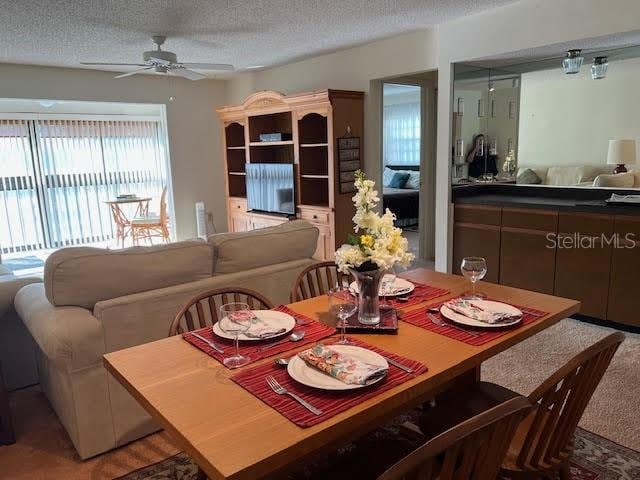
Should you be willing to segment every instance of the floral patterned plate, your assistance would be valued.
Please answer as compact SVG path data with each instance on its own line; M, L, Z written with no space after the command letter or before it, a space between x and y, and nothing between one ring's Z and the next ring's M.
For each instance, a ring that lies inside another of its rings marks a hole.
M303 360L299 356L295 355L290 360L288 366L288 373L293 379L302 384L311 387L326 390L352 390L367 387L376 383L384 379L384 376L378 377L375 381L365 385L355 384L347 384L315 368L310 366ZM329 347L343 355L351 357L355 360L379 366L388 369L388 363L385 358L377 353L358 346L346 345L338 345L334 344Z

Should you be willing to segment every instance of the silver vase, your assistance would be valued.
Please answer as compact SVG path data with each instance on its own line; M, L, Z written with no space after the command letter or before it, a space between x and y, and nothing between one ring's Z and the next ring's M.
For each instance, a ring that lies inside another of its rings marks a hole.
M359 322L365 325L376 325L380 323L381 318L379 306L379 293L380 283L384 274L384 270L375 268L377 269L356 270L351 268L351 272L357 282L359 302L358 303L358 318Z

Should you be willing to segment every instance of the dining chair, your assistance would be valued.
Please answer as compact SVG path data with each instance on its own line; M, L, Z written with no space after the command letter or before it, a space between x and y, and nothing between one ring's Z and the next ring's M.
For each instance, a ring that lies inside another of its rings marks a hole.
M292 288L290 295L290 299L291 303L306 300L313 297L327 294L330 289L334 288L338 281L342 282L346 280L350 280L350 275L338 271L337 265L331 261L326 261L311 265L303 270L298 276Z
M116 227L116 241L117 245L122 244L122 248L124 248L127 231L130 227L130 222L124 215L122 211L118 205L114 203L109 204L114 223Z
M573 451L573 441L575 430L595 390L599 384L615 353L625 337L621 332L616 332L595 343L577 355L554 373L527 397L535 408L520 425L508 450L501 472L501 477L517 479L534 479L559 476L563 480L570 480L569 459ZM453 390L440 395L436 401L436 407L427 412L420 422L422 431L431 435L446 429L451 425L518 394L504 387L488 382L480 382L474 386L465 386L464 391Z
M531 409L531 403L524 397L516 397L492 408L452 428L429 441L402 459L379 476L377 480L457 480L470 479L485 480L498 478L501 465L511 441L518 426Z
M135 218L131 220L130 225L132 240L134 245L138 245L140 239L146 239L151 243L151 237L159 237L163 239L166 244L169 240L168 218L166 196L168 187L164 186L160 199L160 205L159 216L148 216Z
M275 307L268 299L261 294L252 290L239 287L229 287L210 290L196 296L191 299L185 304L174 318L170 326L169 333L169 337L186 332L206 327L211 326L218 321L218 317L219 307L224 304L234 302L239 302L248 304L251 309L271 309Z

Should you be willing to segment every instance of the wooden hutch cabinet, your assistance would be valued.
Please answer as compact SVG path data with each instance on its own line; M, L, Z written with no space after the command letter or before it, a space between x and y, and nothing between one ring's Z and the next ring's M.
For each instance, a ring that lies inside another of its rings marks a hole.
M263 91L250 95L241 105L221 107L217 111L223 125L224 164L225 168L228 227L231 232L247 231L276 225L289 221L291 217L249 211L247 205L245 175L246 163L294 163L296 211L295 218L307 221L316 226L320 233L315 258L323 260L333 259L335 248L345 242L352 227L354 209L351 199L353 191L341 193L337 149L338 138L346 135L360 138L360 160L363 156L362 148L364 127L363 92L328 90L320 90L311 92L286 96L274 91ZM283 133L288 140L265 142L260 140L260 134Z

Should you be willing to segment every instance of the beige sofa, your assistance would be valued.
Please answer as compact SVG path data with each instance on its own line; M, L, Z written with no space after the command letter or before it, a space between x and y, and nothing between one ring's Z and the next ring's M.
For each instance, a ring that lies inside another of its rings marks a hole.
M159 428L117 381L107 373L102 364L103 354L167 337L171 320L186 301L198 293L212 288L238 286L257 290L275 303L287 303L291 285L301 270L315 261L311 258L316 248L318 233L316 228L304 222L294 221L275 227L244 233L215 235L204 241L190 241L155 247L138 247L117 251L88 248L69 248L53 253L46 262L44 284L30 285L20 290L15 299L16 309L38 344L38 363L41 385L72 440L80 456L85 459L141 437Z
M587 165L549 166L531 166L521 165L518 169L518 178L526 169L531 169L541 180L541 185L560 186L585 186L604 187L627 188L640 188L640 167L636 165L627 166L629 173L613 176L614 165L603 165L599 166Z
M34 283L41 283L43 279L36 277L17 277L7 268L1 264L0 257L0 361L2 367L5 386L9 391L38 383L34 341L14 309L14 299L16 294L23 286Z

